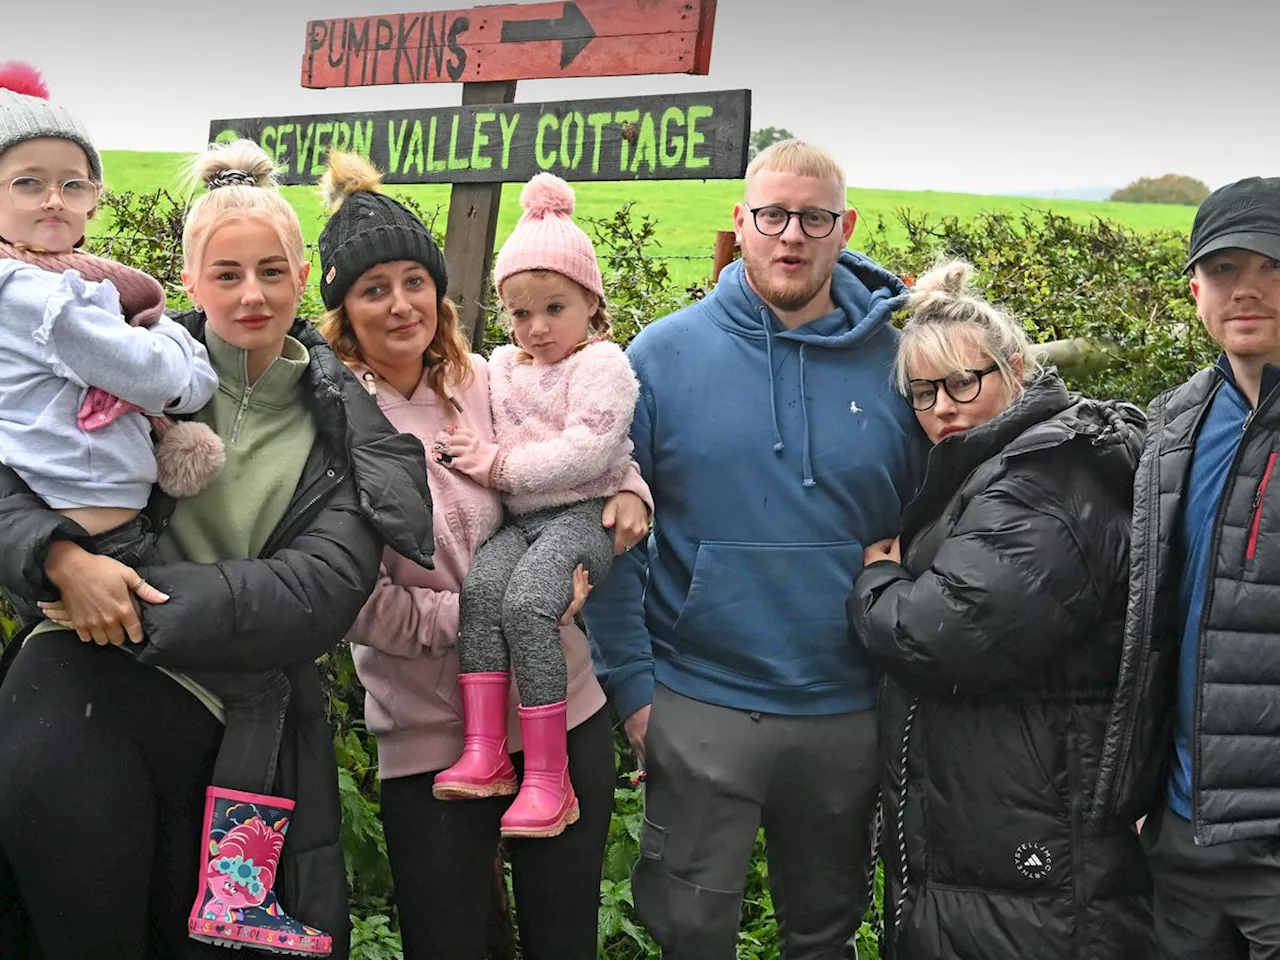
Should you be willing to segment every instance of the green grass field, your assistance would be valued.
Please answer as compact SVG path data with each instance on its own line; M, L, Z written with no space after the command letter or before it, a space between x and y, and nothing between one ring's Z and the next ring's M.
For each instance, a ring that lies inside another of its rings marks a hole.
M670 265L673 278L683 286L708 276L716 230L729 229L731 208L742 196L741 181L652 181L628 183L577 183L578 215L603 219L631 200L637 212L650 215L660 223L661 246L651 253L675 258ZM883 217L892 240L903 236L893 212L905 208L936 217L953 216L968 218L987 211L1050 210L1083 220L1100 216L1139 230L1171 229L1189 231L1195 211L1193 207L1062 200L1043 200L954 193L898 191L854 188L849 191L849 203L858 209L865 225ZM160 187L177 190L183 181L184 154L108 151L104 153L107 186L115 191L151 192ZM284 192L298 211L309 243L314 240L323 222L322 202L315 187L288 187ZM393 186L388 192L413 197L426 211L437 210L443 219L447 209L449 188L445 185ZM518 219L520 183L505 185L499 220L499 245ZM850 245L859 248L860 225ZM99 231L110 227L100 223Z

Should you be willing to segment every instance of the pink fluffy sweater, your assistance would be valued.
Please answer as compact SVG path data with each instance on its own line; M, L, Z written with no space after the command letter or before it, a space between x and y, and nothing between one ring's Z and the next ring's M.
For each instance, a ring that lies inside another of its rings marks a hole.
M495 349L490 361L491 403L494 432L499 449L490 474L491 485L505 492L507 506L515 515L616 494L632 460L631 423L640 387L626 356L616 344L598 340L553 365L519 361L520 351L512 345Z
M435 539L434 570L424 569L387 549L377 585L350 633L358 676L366 690L365 719L378 741L380 778L391 778L443 770L459 758L462 745L462 713L457 681L458 592L478 547L498 529L504 516L498 492L428 458L428 480L432 496ZM449 423L468 428L485 441L494 440L490 411L490 373L482 357L471 357L475 373L468 385L451 388L463 411L441 403L424 380L407 400L381 380L376 382L378 404L395 427L418 436L429 449L434 438ZM568 721L570 728L593 716L606 702L593 671L586 637L574 626L560 628L568 669ZM518 692L513 686L508 727L511 750L521 750L517 717ZM633 463L619 488L648 499L648 490ZM367 369L353 364L355 375L362 378Z

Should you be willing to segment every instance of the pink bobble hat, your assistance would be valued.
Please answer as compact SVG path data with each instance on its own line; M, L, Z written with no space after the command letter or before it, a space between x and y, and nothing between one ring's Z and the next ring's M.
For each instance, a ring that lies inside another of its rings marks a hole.
M501 296L502 283L513 274L535 270L553 271L573 280L589 291L603 298L603 283L592 243L583 230L571 220L575 205L574 191L564 180L545 171L534 176L522 190L520 202L525 212L498 254L494 272L495 287Z

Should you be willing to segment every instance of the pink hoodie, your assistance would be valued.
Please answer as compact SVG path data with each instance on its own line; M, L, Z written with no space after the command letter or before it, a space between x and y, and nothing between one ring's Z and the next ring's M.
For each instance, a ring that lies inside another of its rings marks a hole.
M499 494L428 458L428 480L432 496L435 539L434 570L425 570L387 549L378 584L350 632L358 676L366 691L365 718L378 741L379 777L385 779L444 770L460 757L462 744L462 715L457 683L459 663L455 645L459 623L458 591L478 547L498 529L504 517ZM467 387L451 387L462 412L440 402L424 379L409 400L380 380L376 381L378 404L396 429L416 435L429 450L436 436L448 423L466 427L492 442L488 368L483 358L472 355L473 375ZM568 725L572 728L595 714L606 701L595 677L586 638L575 626L561 628L568 669ZM521 750L517 715L518 693L513 686L509 724L509 749ZM648 499L648 491L633 465L620 487ZM367 368L351 365L356 377L363 377Z

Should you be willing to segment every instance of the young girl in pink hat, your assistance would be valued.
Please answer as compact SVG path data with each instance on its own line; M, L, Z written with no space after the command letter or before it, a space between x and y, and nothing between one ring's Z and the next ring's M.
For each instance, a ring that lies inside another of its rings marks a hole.
M433 793L440 799L463 799L516 794L516 773L507 752L506 708L512 671L520 698L519 718L525 756L523 783L500 824L506 837L553 837L578 819L578 803L569 777L566 750L566 670L558 622L573 598L575 581L600 582L613 558L613 536L599 524L603 501L617 492L631 462L630 426L638 394L638 384L623 351L610 340L601 276L590 239L572 220L574 195L566 182L546 172L535 176L522 192L523 217L497 257L494 282L509 321L513 344L495 349L489 364L495 442L484 441L467 428L449 427L436 438L433 454L439 462L503 493L508 522L480 549L461 589L459 647L465 740L461 759L434 779Z

